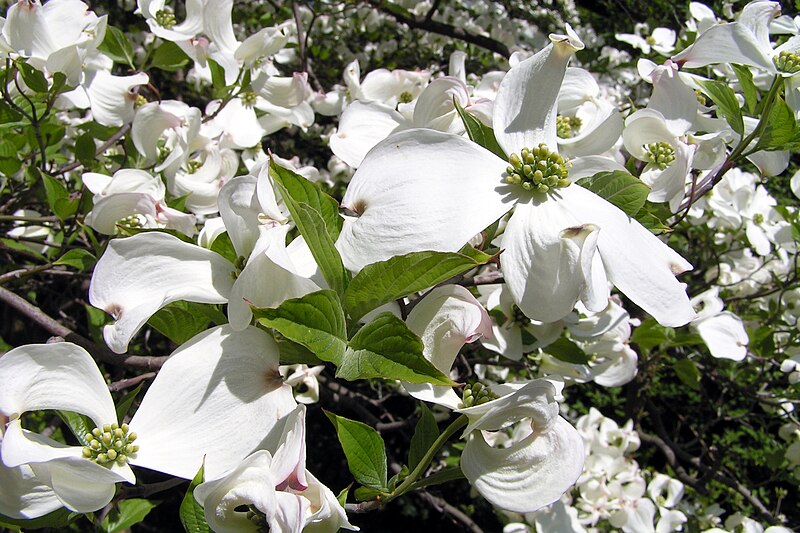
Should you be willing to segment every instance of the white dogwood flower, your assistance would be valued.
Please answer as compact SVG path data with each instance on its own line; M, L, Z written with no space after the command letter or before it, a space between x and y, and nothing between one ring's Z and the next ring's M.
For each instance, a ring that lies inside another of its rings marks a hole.
M664 325L677 326L687 323L694 315L683 285L674 276L692 268L689 263L625 213L590 191L570 183L568 164L557 152L556 101L569 57L584 45L568 27L568 35L551 35L552 45L513 67L502 80L494 106L493 124L498 143L510 156L507 161L465 138L426 129L414 129L395 134L379 144L369 153L355 174L341 204L351 215L346 219L337 244L347 268L357 271L366 265L398 255L421 250L456 251L486 227L514 208L503 237L502 271L515 303L528 317L550 323L567 315L580 299L591 312L607 307L610 282Z

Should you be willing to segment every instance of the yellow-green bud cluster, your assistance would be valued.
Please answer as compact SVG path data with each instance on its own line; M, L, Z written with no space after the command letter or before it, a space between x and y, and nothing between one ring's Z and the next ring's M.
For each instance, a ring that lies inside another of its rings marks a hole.
M190 160L186 163L186 169L188 174L194 174L203 166L203 162L198 160L194 159Z
M519 185L525 190L546 193L552 189L567 187L572 182L567 178L569 163L562 156L549 150L545 144L541 144L533 149L523 148L520 155L512 154L509 158L510 166L506 170L506 175L504 179L506 183Z
M142 106L146 104L147 103L147 99L142 95L141 94L137 94L135 99L134 106L135 107L137 108Z
M114 423L105 425L101 428L94 428L91 433L92 439L83 449L83 456L101 465L109 467L115 463L121 466L127 463L128 459L137 453L140 446L133 444L137 437L136 432L130 432L127 424L120 425Z
M644 146L647 156L649 162L657 166L661 170L666 169L675 159L675 150L668 142L655 142Z
M499 397L491 391L491 390L480 382L477 382L470 385L466 385L463 391L462 398L462 408L466 408L484 404Z
M158 25L166 29L170 29L174 27L177 22L175 16L173 12L167 9L162 9L156 12L155 19Z
M765 220L764 215L760 213L756 213L753 217L753 222L758 225L762 224Z
M399 96L398 101L401 103L409 103L413 101L413 95L408 91L403 91Z
M134 214L124 218L120 219L116 222L116 225L125 227L130 228L140 228L143 226L141 220L138 215Z
M252 91L247 91L240 94L240 98L243 105L248 108L252 108L255 104L257 100L257 95Z
M267 522L266 515L253 505L248 505L247 508L248 509L246 515L247 519L256 526L259 533L265 533L269 531L269 526Z
M566 117L558 115L556 120L557 136L563 139L567 139L575 136L582 125L582 120L578 117Z
M782 72L792 74L800 72L800 54L787 51L781 51L773 60L777 68Z

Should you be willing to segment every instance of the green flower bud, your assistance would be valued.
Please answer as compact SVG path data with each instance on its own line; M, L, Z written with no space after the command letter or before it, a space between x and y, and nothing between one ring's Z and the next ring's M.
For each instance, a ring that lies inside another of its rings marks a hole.
M510 165L507 169L503 181L510 184L519 184L524 191L531 191L545 193L552 189L569 186L571 182L567 179L569 162L558 154L549 150L546 145L541 144L533 149L523 148L519 155L513 153L509 157Z

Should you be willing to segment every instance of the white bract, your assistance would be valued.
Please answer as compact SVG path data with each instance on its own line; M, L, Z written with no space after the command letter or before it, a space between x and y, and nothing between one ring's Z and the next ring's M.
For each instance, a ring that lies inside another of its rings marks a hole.
M78 512L90 512L105 506L115 493L115 484L121 482L136 483L130 464L157 470L191 480L202 464L208 479L215 479L231 469L266 438L275 425L296 406L290 387L284 384L278 371L278 349L268 334L253 327L238 333L224 326L211 329L194 337L176 351L159 372L129 424L121 424L103 376L87 352L72 343L28 345L12 350L0 358L0 412L9 420L2 442L2 460L6 468L18 469L16 487L25 494L12 494L34 508L28 513L45 514L52 501L42 486L50 487L62 506ZM68 446L23 428L20 417L26 412L45 409L68 411L87 416L96 428L77 436L85 446ZM248 432L240 432L242 420L248 421ZM31 482L31 470L37 483ZM37 504L35 498L45 500Z
M355 174L341 203L348 213L337 246L347 267L356 271L373 262L414 251L429 250L455 251L514 207L503 236L502 270L516 305L530 318L550 322L563 318L579 300L592 312L607 307L610 282L664 325L677 326L687 323L694 316L683 286L674 277L692 266L624 212L586 189L570 184L567 162L557 154L556 101L569 57L584 45L570 29L570 35L551 35L552 45L512 68L502 81L495 102L493 124L498 143L510 155L509 162L465 138L425 129L409 130L393 135L373 148Z

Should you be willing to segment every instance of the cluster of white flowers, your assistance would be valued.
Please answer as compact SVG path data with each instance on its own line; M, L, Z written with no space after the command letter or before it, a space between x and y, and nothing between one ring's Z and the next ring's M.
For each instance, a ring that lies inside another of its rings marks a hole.
M118 148L92 140L99 163L92 171L65 170L65 183L84 185L92 197L82 222L109 239L90 277L89 303L112 317L101 333L110 350L123 355L156 313L175 302L225 306L220 325L196 333L174 351L131 416L117 412L103 375L84 348L65 342L17 347L0 357L0 514L33 519L63 507L86 514L110 504L119 483L136 483L133 465L192 480L202 467L205 480L193 492L214 531L355 531L334 493L306 469L306 406L319 402L323 365L285 364L279 345L288 339L338 368L337 377L394 377L412 398L444 407L459 416L444 437L462 429L461 472L482 497L514 518L504 532L675 532L694 519L704 531L786 532L745 517L686 501L683 482L638 465L633 455L641 444L631 420L622 426L593 408L573 425L562 415L562 391L589 383L617 388L637 378L640 354L631 345L639 327L690 328L686 345L717 358L749 365L750 332L760 325L736 315L729 299L746 297L796 330L800 289L774 291L775 280L796 277L797 209L778 205L760 179L782 174L790 165L790 149L778 145L752 99L761 94L762 113L785 109L793 122L800 116L800 21L780 16L777 2L751 1L728 23L697 2L683 32L641 25L616 39L656 58L602 77L571 62L587 43L613 64L627 58L579 25L570 3L560 32L544 35L537 27L500 19L498 3L455 2L441 11L463 27L513 48L506 71L468 72L466 52L453 52L445 76L438 66L361 72L359 58L347 63L340 85L319 91L309 72L284 72L307 42L292 19L244 36L233 27L233 0L189 0L182 20L161 0L138 0L136 10L150 30L138 47L108 52L108 21L79 0L18 0L0 21L0 54L15 79L3 92L27 98L38 91L27 67L42 75L46 92L59 83L70 88L53 103L74 131L89 122L118 129L136 155L119 166ZM202 109L176 99L159 99L145 70L154 44L192 63L186 80L218 92ZM423 287L418 280L371 279L375 305L362 310L354 279L377 273L396 257L431 252L468 265ZM694 266L656 234L670 231L659 217L708 230L719 263L703 275L707 284L691 296L681 275ZM264 137L287 131L321 133L332 154L325 169L311 165L301 154L276 154L262 148ZM85 427L73 425L80 446L70 446L24 427L25 414L43 409L78 413ZM495 366L473 368L483 380L455 388L457 357L465 344L477 341ZM789 399L780 402L785 457L797 478L800 471L800 430ZM792 385L800 381L800 353L795 332L781 332L774 357ZM40 254L56 235L47 227L28 223L7 232ZM413 471L377 488L377 503L403 494L423 472ZM359 6L363 28L380 27L387 15ZM635 82L649 89L634 111L622 105ZM401 9L423 18L438 2L400 2ZM333 14L319 18L321 36L338 31ZM477 288L442 282L469 271ZM304 298L322 294L338 302L331 311ZM305 307L262 318L264 311L299 302ZM390 56L396 43L382 43L369 57ZM347 186L340 204L323 192ZM528 373L499 371L509 359ZM752 106L749 115L732 117L731 107ZM27 209L13 214L22 222L40 215ZM302 8L294 16L308 22L310 12ZM115 62L133 69L120 77ZM761 174L733 168L748 163ZM369 346L364 331L381 338ZM706 77L688 69L708 66ZM397 337L410 344L386 347ZM380 364L368 359L382 348Z

